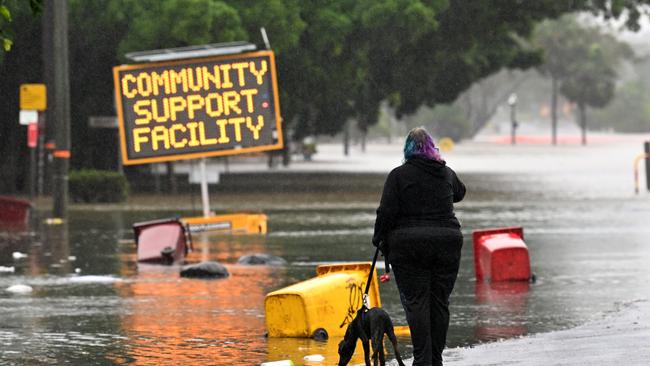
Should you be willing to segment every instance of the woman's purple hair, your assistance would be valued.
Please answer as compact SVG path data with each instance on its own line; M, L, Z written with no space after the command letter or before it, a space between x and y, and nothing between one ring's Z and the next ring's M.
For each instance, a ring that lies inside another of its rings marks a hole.
M443 161L437 148L435 145L433 139L424 127L418 127L411 130L407 135L404 147L404 160L406 161L415 156L420 156L439 161Z

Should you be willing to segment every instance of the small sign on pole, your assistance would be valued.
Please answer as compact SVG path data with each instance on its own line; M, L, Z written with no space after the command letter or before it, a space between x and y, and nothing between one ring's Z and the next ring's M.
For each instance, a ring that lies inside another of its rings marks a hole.
M35 110L21 110L19 114L19 123L22 125L26 125L37 124L38 122L38 112Z
M45 84L21 84L20 89L20 109L29 110L45 111L47 105L46 88Z
M27 146L32 149L37 147L38 143L38 124L36 123L30 123L28 126L27 133L28 131L27 140Z
M118 129L118 121L116 116L90 116L88 120L88 126L91 128L113 128Z

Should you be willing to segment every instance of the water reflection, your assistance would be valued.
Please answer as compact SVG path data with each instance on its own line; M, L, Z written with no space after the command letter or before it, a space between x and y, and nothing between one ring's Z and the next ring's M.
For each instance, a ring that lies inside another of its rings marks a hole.
M27 230L32 209L29 201L5 196L0 196L0 232L22 232Z
M335 363L337 338L322 343L307 339L265 339L264 294L315 276L317 264L371 260L374 249L370 244L377 191L359 198L349 195L320 204L324 199L315 193L308 203L281 202L269 210L269 236L195 236L195 251L188 256L188 261L217 260L225 264L232 275L228 279L205 281L179 278L180 267L154 267L137 265L131 223L171 216L180 212L72 210L68 226L45 226L33 220L31 228L12 232L0 230L0 267L15 267L15 272L0 272L0 365L168 364L253 365L269 360L290 359L300 366L305 355L322 354L327 365ZM541 152L541 158L552 156L551 174L530 171L538 152L523 159L513 154L498 156L498 167L510 167L514 159L522 169L503 174L492 165L478 166L477 173L460 173L470 189L467 200L457 207L466 233L479 228L516 225L525 226L533 271L539 280L534 284L475 284L470 243L467 235L459 277L452 299L452 320L448 340L448 347L472 345L480 341L555 330L580 324L615 309L615 303L646 297L650 290L648 227L650 220L650 202L647 195L634 197L630 186L619 186L630 181L627 153L605 154L600 150L586 150L571 161L565 161L576 152L558 147L557 152ZM285 267L248 267L235 264L240 256L257 252L285 257L289 264ZM381 285L382 306L390 313L395 324L406 324L394 282ZM18 283L33 286L34 292L24 295L9 294L3 289ZM591 153L598 157L598 164L583 175L582 165ZM399 339L400 350L407 358L411 353L410 340L406 337ZM478 150L466 160L483 159L483 150ZM26 258L13 259L14 251L28 254ZM612 175L601 173L614 166ZM612 165L612 155L621 161Z
M310 365L314 364L329 365L335 365L338 361L338 344L342 338L340 337L331 337L328 341L324 342L306 338L269 338L267 342L268 356L268 360L285 360L290 359L297 365ZM349 364L351 365L364 364L363 349L359 341L356 351ZM304 361L304 357L311 355L322 355L324 359L323 363L310 363Z
M530 287L529 281L513 281L511 282L496 282L492 283L484 282L477 282L475 286L475 301L477 305L477 318L475 334L475 339L480 342L485 341L492 341L501 338L510 338L523 335L528 333L528 328L526 320Z
M178 364L194 364L199 363L220 365L233 364L254 364L263 362L266 358L266 344L263 308L264 297L274 286L274 278L285 276L285 268L258 266L227 265L231 277L218 280L185 279L179 277L180 266L165 266L137 264L137 273L131 281L115 284L121 298L128 299L121 320L122 331L129 338L128 351L124 354L115 356L116 363L126 358L138 364L155 364L171 362ZM203 234L194 237L194 251L188 255L187 262L214 260L230 263L241 255L263 251L263 237L216 237ZM123 256L125 272L129 274L132 256Z
M308 338L269 338L267 341L267 360L292 360L295 365L336 365L339 359L338 350L338 345L343 337L332 337L326 341L318 341ZM365 365L363 349L359 340L354 354L350 361L349 365ZM394 360L394 352L392 346L388 340L384 337L384 349L386 353L386 360ZM410 336L398 336L398 343L400 350L410 343ZM320 355L324 357L323 362L305 361L305 357L311 355ZM401 351L402 357L404 357L403 351Z
M23 221L17 221L19 222L11 221L0 221L0 233L5 234L18 234L23 233L28 230L29 226L28 226L27 222ZM4 235L7 237L10 235Z
M71 261L71 254L69 228L67 222L59 225L43 225L38 229L41 234L41 239L31 244L28 250L27 265L25 269L25 275L36 276L49 273L56 274L67 274L74 273L74 265Z

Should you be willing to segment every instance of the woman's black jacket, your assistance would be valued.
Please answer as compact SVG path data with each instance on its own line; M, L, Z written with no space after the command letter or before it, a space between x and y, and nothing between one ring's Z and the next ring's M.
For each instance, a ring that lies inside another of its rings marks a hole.
M376 218L373 239L373 244L377 246L384 241L392 230L405 227L425 226L460 228L460 224L454 214L453 203L461 201L465 195L466 189L453 170L445 165L445 161L438 161L417 156L411 158L402 165L392 170L386 180Z

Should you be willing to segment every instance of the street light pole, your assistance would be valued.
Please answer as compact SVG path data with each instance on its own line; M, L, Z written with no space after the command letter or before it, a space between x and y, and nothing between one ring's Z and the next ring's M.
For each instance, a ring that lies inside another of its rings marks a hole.
M517 95L513 92L508 99L508 105L510 106L511 132L511 144L514 145L516 144L516 130L518 126L518 124L516 120L516 113Z

